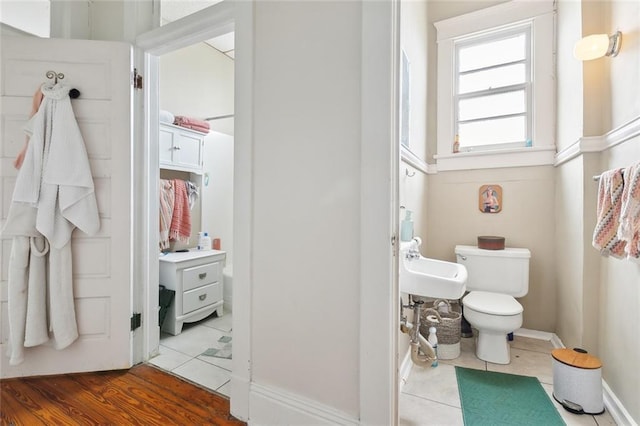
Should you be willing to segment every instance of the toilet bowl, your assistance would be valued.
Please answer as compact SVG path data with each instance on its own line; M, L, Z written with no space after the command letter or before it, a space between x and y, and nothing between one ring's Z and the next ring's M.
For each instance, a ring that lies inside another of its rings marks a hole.
M223 305L223 309L228 312L232 312L232 307L233 285L233 269L232 265L226 265L223 269L223 298L224 302Z
M473 291L463 298L464 312L465 317L472 327L478 330L478 335L476 339L476 356L480 359L498 364L510 364L510 346L507 341L506 335L516 330L522 326L523 316L523 307L513 297L502 294L479 291Z
M471 246L456 246L455 252L458 263L464 264L468 271L467 288L470 292L462 299L464 317L478 332L476 339L476 355L479 359L496 364L510 364L510 346L507 340L507 335L521 327L523 320L523 307L515 298L528 294L528 282L530 251L522 248L507 248L503 250L486 250Z

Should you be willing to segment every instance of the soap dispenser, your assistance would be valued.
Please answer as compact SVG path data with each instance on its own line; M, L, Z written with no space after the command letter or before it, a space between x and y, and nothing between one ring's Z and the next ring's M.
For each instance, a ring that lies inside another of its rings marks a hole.
M413 222L411 218L412 211L405 209L405 217L401 223L401 228L400 237L401 241L406 242L411 241L413 237Z

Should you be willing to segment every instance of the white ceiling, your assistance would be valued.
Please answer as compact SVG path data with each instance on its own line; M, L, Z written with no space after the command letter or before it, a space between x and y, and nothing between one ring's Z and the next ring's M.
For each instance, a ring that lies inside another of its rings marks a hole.
M218 3L223 0L161 0L161 24L163 25L199 11L214 4ZM204 42L233 59L234 57L234 33L231 32L212 39L206 40Z

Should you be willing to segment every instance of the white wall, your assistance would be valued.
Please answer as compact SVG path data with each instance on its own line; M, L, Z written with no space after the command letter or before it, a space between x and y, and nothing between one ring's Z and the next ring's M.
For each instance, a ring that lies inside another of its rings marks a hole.
M252 369L254 382L271 385L335 409L350 417L358 417L359 395L359 288L360 148L360 4L356 2L257 2L255 21L254 170L252 321Z
M637 123L640 118L640 47L637 36L640 31L640 5L636 2L582 2L576 5L560 2L557 27L565 29L558 41L559 65L558 84L566 95L558 98L558 109L563 120L558 120L559 158L574 153L575 157L557 166L558 207L556 213L559 232L556 236L557 245L558 285L557 297L558 317L556 332L567 347L584 347L603 361L603 378L626 410L629 417L618 419L620 425L640 421L640 401L636 395L640 376L638 369L630 368L640 357L640 341L637 334L640 321L640 265L629 261L603 257L590 245L595 221L597 185L591 177L611 168L625 167L640 160L640 140ZM614 33L617 29L623 33L622 49L617 57L578 63L578 74L574 73L576 64L568 62L574 42L582 36L597 33ZM569 88L582 91L582 96L569 96Z
M50 31L50 0L33 0L29 1L19 0L4 0L0 2L0 22L34 35L41 37L49 37Z
M201 228L210 234L212 240L218 237L221 241L221 250L227 251L226 264L231 265L233 261L233 187L234 137L213 131L206 139L204 156L205 172L203 187L202 207L203 211Z
M185 115L201 119L234 113L234 61L225 55L204 43L199 43L170 53L160 56L160 107L171 112L175 115ZM233 135L233 118L211 121L211 129L226 134Z
M407 1L401 1L401 46L410 61L410 115L409 138L411 151L419 158L426 162L427 154L427 77L428 73L427 60L427 2ZM421 170L412 166L406 162L402 162L399 171L399 205L411 210L414 224L414 234L422 238L426 238L427 212L426 208L427 192L427 175ZM399 362L402 362L409 348L409 335L399 333L398 346ZM404 304L408 303L407 295L402 295ZM411 315L408 310L404 313L412 322ZM404 219L404 210L400 215L399 220Z
M171 112L175 115L183 115L201 119L213 116L232 114L234 110L234 61L225 55L202 42L194 45L160 56L160 108ZM201 182L200 200L202 207L202 216L197 212L199 205L195 207L192 223L192 236L189 246L193 246L197 241L197 231L208 231L211 237L221 239L221 249L227 251L227 264L232 263L233 251L233 136L233 118L209 122L213 131L205 137L204 156L204 175Z

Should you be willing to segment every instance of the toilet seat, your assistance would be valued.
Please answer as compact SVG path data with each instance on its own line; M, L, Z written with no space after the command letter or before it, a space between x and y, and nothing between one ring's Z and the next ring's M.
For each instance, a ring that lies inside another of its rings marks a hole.
M505 316L517 315L523 313L523 307L514 297L504 294L481 291L472 291L463 298L463 305L478 312L494 315Z

